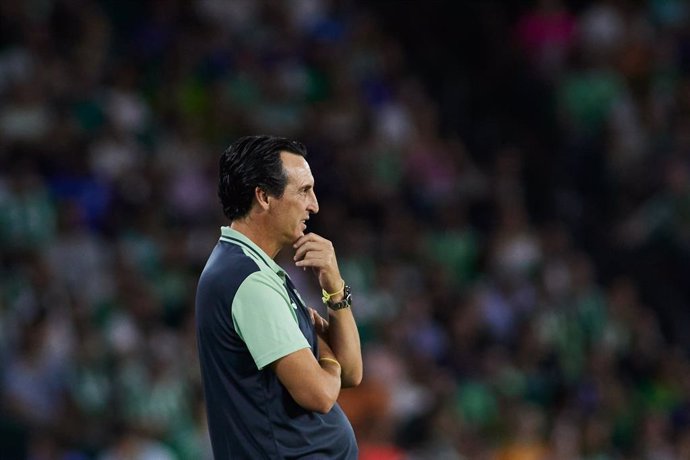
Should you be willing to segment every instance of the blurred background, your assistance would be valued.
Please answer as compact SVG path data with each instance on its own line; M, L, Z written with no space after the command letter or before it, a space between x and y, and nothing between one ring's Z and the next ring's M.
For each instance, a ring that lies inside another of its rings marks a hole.
M0 5L0 458L40 460L211 459L195 345L193 303L197 278L225 223L216 195L217 159L228 144L241 135L265 133L297 138L307 145L321 207L311 229L334 241L343 275L353 289L365 360L365 379L359 388L343 391L339 401L352 420L364 460L464 459L537 460L690 459L690 5L682 0L515 1L197 0L1 0ZM322 308L313 276L293 270L289 253L278 257L311 304Z

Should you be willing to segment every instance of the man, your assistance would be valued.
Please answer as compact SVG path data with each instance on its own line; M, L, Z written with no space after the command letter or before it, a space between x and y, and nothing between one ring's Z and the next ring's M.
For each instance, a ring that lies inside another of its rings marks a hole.
M350 306L350 290L341 277L331 241L313 233L304 233L308 219L319 210L304 145L291 140L269 136L252 136L238 139L221 155L219 192L224 214L231 222L229 227L222 227L220 240L213 250L200 277L196 299L198 345L212 447L216 459L356 459L358 450L352 427L336 401L341 387L358 386L362 377L362 362L359 337ZM328 321L305 306L286 272L273 260L286 246L294 251L293 261L298 268L311 268L316 275L328 308Z

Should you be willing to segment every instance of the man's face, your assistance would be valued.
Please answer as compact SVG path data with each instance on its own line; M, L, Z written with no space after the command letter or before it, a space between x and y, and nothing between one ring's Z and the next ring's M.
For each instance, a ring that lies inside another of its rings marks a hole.
M306 222L309 218L310 214L317 213L319 209L318 203L314 191L314 180L309 165L302 156L286 152L281 152L281 157L288 179L285 190L281 198L272 197L273 203L270 209L276 235L282 245L289 245L303 235L306 228Z

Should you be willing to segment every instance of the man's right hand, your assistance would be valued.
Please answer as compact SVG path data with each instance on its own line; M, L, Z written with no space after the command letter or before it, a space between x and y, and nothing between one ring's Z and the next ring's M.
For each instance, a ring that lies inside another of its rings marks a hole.
M318 336L328 342L329 338L328 334L329 328L329 322L325 319L313 308L309 307L308 309L310 314L311 319L316 331Z

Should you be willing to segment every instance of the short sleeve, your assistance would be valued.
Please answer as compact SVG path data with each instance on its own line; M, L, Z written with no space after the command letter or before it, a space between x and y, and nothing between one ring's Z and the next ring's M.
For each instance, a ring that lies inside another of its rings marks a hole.
M299 327L295 309L281 286L267 274L263 272L255 272L246 278L239 288L232 303L232 314L233 324L237 333L245 343L256 365L259 370L278 359L299 350L310 346Z

